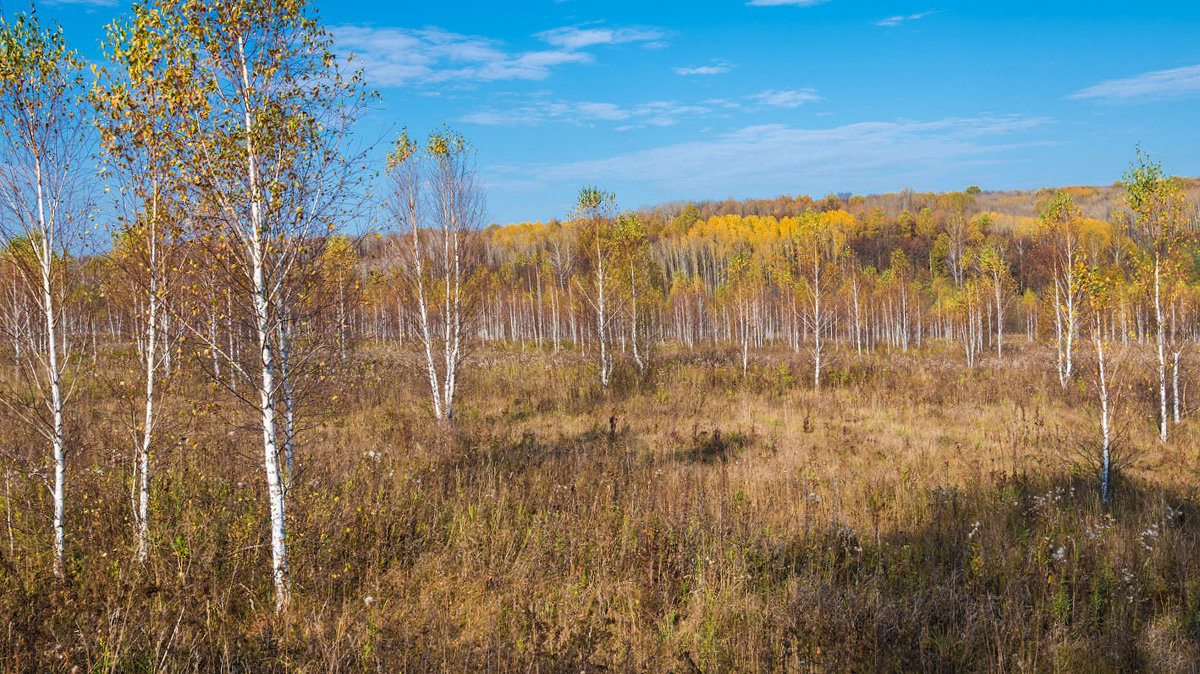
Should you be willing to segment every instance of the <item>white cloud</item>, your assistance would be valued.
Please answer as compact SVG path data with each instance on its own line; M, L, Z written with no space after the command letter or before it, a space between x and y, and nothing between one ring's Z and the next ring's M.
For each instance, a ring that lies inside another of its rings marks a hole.
M749 0L746 4L750 6L791 6L808 7L827 2L830 0Z
M936 13L933 9L929 11L907 15L899 15L891 16L876 22L876 26L893 27L898 26L905 22L923 19Z
M389 87L457 81L478 82L546 79L558 66L590 62L595 58L584 49L598 45L656 41L663 36L660 30L641 28L561 28L536 35L551 48L540 50L508 51L503 43L481 36L459 34L437 28L415 29L345 25L332 29L336 47L353 55L373 86Z
M709 139L691 141L618 154L609 158L554 164L491 166L493 184L512 184L637 181L649 183L667 192L698 194L763 193L783 188L780 181L789 185L828 183L832 177L844 184L889 177L887 183L899 183L928 172L951 172L972 164L1000 161L996 156L1007 150L1039 144L1032 142L1001 142L1002 137L1028 131L1048 122L1046 118L1009 117L951 118L930 122L908 121L860 123L825 129L807 129L778 124L750 126Z
M676 74L683 76L709 76L723 74L729 72L732 67L729 63L720 62L714 64L702 66L678 67L673 69Z
M587 125L603 122L628 122L615 130L621 131L649 126L672 126L682 120L706 117L728 118L734 112L759 112L768 108L796 108L822 99L813 88L792 90L768 90L739 99L713 98L696 103L683 103L675 101L653 101L625 106L607 102L569 101L551 98L547 92L543 92L520 104L507 109L489 108L463 116L459 121L490 126L536 126L552 123Z
M769 90L746 97L765 106L783 108L796 108L807 103L822 100L811 87L797 90Z
M662 31L652 28L568 27L562 27L539 33L535 36L550 45L572 51L599 45L609 45L639 42L657 44L664 36Z
M1123 103L1188 98L1200 95L1200 64L1178 68L1144 73L1135 77L1108 80L1072 93L1066 98L1073 99L1098 99L1115 103Z
M530 103L505 110L490 109L470 114L459 119L463 122L491 126L537 126L549 123L588 125L600 122L628 122L615 130L621 131L649 126L672 126L684 117L695 117L711 113L712 109L708 106L683 104L672 101L654 101L626 107L606 102L576 102L560 100L536 100Z

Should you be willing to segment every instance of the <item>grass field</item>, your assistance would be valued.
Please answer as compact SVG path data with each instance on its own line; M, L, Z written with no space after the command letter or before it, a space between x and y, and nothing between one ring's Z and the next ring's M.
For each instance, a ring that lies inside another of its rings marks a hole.
M76 442L69 476L68 579L59 582L50 574L47 490L14 468L7 471L6 532L0 551L1 664L9 671L459 671L1196 671L1200 660L1200 515L1195 498L1200 451L1195 421L1184 420L1165 447L1157 441L1150 392L1132 363L1117 418L1123 459L1112 504L1103 507L1086 455L1097 436L1092 399L1082 384L1060 389L1047 347L1015 345L1012 355L964 371L955 352L932 349L872 357L838 356L820 393L812 391L805 356L779 351L756 353L744 379L738 352L660 353L649 373L619 368L611 391L601 391L592 365L577 354L489 348L476 352L464 377L458 423L449 431L432 423L415 359L393 348L366 347L309 398L288 514L294 605L279 617L273 612L263 477L249 418L201 382L182 382L171 400L173 445L157 451L151 521L152 551L144 569L131 562L129 441L115 393L122 373L95 370L79 381L76 408L95 410L70 421ZM41 447L10 424L2 436L37 453Z

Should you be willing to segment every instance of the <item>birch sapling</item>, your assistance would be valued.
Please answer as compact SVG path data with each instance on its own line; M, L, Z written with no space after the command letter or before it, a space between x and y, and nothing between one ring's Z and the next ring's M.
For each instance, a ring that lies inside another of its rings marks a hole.
M576 277L576 283L581 295L591 308L596 318L596 331L598 354L599 376L602 387L607 390L610 384L614 366L614 356L610 342L612 335L612 324L620 309L620 298L616 290L616 276L620 271L612 269L614 252L616 245L613 228L613 214L616 202L614 195L592 186L585 186L580 190L571 219L580 233L580 258L586 261L590 267L588 284Z
M47 441L51 450L51 477L47 482L53 499L53 572L60 578L64 576L66 458L70 449L64 419L70 388L71 345L63 326L68 264L71 247L85 226L79 204L85 195L80 163L85 155L90 119L86 113L80 56L68 48L60 28L43 28L33 12L0 21L0 238L16 270L20 290L38 316L35 336L19 354L20 383L28 390L19 394L8 389L0 393L0 402Z
M1139 149L1135 161L1124 177L1123 183L1126 189L1125 202L1133 218L1132 232L1144 250L1145 265L1149 267L1155 329L1155 350L1158 378L1159 438L1164 443L1168 440L1167 334L1169 327L1164 305L1165 286L1171 285L1180 233L1187 224L1186 205L1182 190L1162 172L1161 164L1153 161Z
M477 180L473 149L461 135L446 130L432 132L422 147L403 132L389 155L387 167L392 190L388 205L399 235L393 248L401 281L406 290L411 323L416 323L418 340L422 348L434 415L439 422L453 423L460 371L470 345L480 303L479 254L478 230L484 214L483 193Z
M1120 361L1120 347L1111 341L1116 288L1119 284L1116 270L1096 267L1084 268L1081 264L1076 276L1082 279L1083 295L1087 311L1089 330L1096 361L1095 386L1099 410L1100 438L1098 456L1101 500L1106 503L1110 500L1111 491L1113 456L1113 421L1120 389L1117 383Z
M145 5L135 5L128 20L109 24L103 47L109 64L95 70L96 80L88 96L95 108L106 178L116 186L118 217L113 229L114 243L110 260L133 291L138 340L143 379L141 419L132 425L135 442L131 489L136 541L134 559L144 563L148 552L151 457L161 406L161 375L169 376L170 335L164 334L168 316L162 305L170 298L183 263L183 221L180 216L188 149L177 128L187 108L197 103L197 92L175 87L170 83L187 78L196 61L164 15Z

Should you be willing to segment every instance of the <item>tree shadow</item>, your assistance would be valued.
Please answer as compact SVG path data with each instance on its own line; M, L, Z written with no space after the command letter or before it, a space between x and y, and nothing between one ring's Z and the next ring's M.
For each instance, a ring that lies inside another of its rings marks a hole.
M921 496L925 517L913 526L862 530L832 517L799 538L755 550L749 576L766 586L796 585L780 627L790 652L822 671L1045 671L1197 671L1200 639L1196 574L1200 572L1200 510L1192 493L1121 479L1109 504L1101 503L1095 479L1060 473L1052 476L1011 475L990 487L934 488Z

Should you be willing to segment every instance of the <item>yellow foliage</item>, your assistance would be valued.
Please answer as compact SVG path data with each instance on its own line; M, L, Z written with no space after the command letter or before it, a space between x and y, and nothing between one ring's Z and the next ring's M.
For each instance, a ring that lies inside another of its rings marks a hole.
M1037 231L1039 223L1037 218L1029 216L1022 216L993 212L982 214L988 216L992 233L1008 236L1017 237L1031 235Z
M741 244L751 244L755 249L771 247L775 243L787 236L795 226L796 218L785 218L781 221L772 216L717 215L696 223L688 233L687 238L710 243L721 249L726 250Z

